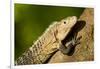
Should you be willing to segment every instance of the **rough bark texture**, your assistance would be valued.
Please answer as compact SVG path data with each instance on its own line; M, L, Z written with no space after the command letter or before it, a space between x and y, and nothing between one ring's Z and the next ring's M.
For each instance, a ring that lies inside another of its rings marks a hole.
M78 61L76 62L81 61L93 61L94 59L94 9L92 8L89 8L85 9L81 16L80 16L78 24L80 25L78 27L77 25L74 29L74 32L77 32L77 37L83 36L82 37L80 40L80 44L75 47L75 50L73 54L69 56L70 55L65 55L60 52L61 51L56 52L56 54L52 57L48 63L57 63L70 62L74 62ZM83 25L85 26L80 30L75 29L78 28L82 26Z

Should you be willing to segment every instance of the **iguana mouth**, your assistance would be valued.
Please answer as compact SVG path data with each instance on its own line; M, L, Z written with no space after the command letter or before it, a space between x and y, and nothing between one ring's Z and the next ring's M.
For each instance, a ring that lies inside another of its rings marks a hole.
M75 39L77 35L76 34L78 33L76 33L74 28L76 24L70 29L69 33L66 35L66 36L61 42L65 49L66 48L67 50L66 45L67 43L71 41L72 41L72 40L75 36ZM73 55L73 54L75 50L75 47L77 46L72 46L70 50L67 54L69 56Z
M75 31L75 27L77 23L71 28L71 30L70 31L62 41L61 41L63 45L64 45L71 40L74 36L76 32Z

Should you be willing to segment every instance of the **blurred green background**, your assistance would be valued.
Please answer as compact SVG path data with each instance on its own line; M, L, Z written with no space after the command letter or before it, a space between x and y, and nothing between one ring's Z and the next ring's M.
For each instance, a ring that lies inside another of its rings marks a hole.
M45 31L45 30L50 24L51 23L54 21L58 21L62 19L67 17L68 16L74 16L72 15L79 17L82 13L84 9L84 8L71 7L67 7L51 6L36 5L28 4L19 4L15 3L14 5L14 9L15 25L15 59L19 57L22 53L32 45L35 40L37 40L38 37L42 35L43 31Z

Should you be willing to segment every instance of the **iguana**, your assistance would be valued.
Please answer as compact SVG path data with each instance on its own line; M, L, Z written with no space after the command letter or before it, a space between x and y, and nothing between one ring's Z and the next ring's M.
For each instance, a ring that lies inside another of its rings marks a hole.
M65 37L69 34L71 30L77 22L77 17L75 16L71 16L69 17L68 17L60 21L53 22L47 29L43 34L41 37L39 37L37 41L33 43L33 45L26 51L21 55L23 56L21 56L15 61L15 65L21 65L36 64L41 64L47 61L52 55L52 54L58 50L61 50L61 52L67 54L69 52L71 45L74 45L75 44L75 40L73 40L66 44L68 46L63 46L62 42L60 41L64 40ZM63 49L58 49L61 48Z

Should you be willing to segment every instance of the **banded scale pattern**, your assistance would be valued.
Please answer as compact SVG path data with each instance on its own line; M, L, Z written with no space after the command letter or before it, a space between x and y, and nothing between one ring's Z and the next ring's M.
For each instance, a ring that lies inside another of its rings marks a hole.
M53 24L49 26L49 28L44 32L42 36L38 38L38 40L34 43L33 44L28 50L27 50L15 61L15 65L22 65L35 64L39 64L44 63L47 59L48 61L48 58L53 54L48 52L50 51L48 50L51 50L53 46L50 47L51 44L52 46L53 42L54 40L55 42L55 35L54 34L56 30L58 24L56 23L58 22L53 22ZM55 52L57 49L54 51ZM49 40L48 38L49 36ZM48 49L47 47L48 45Z

